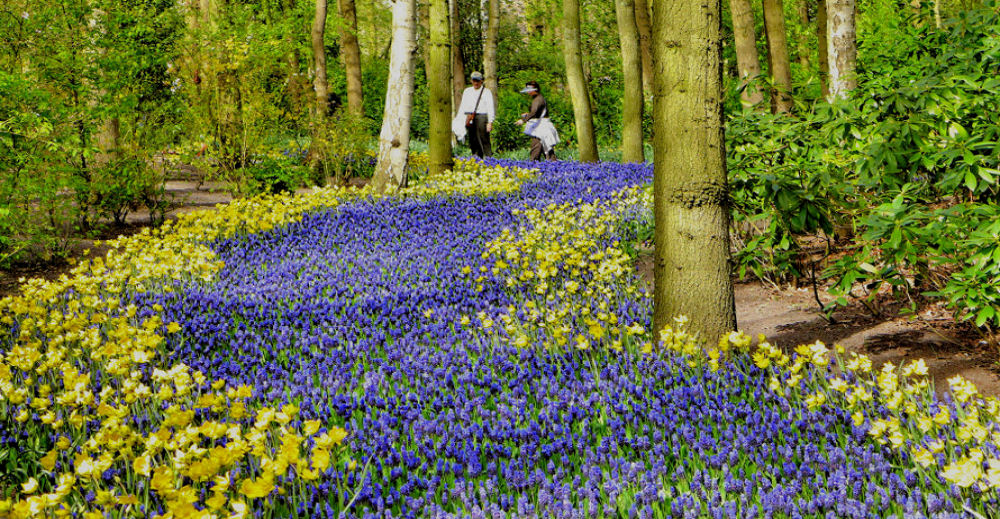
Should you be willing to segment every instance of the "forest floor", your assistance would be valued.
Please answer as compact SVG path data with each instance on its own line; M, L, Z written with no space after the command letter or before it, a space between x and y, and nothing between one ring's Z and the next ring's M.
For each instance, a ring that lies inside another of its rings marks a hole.
M1000 396L1000 356L997 349L969 323L956 322L949 312L938 304L923 307L914 315L904 315L891 305L886 305L879 315L874 315L859 303L833 312L833 322L828 322L817 304L811 287L775 287L753 281L735 283L735 299L738 327L753 337L763 333L772 344L788 349L818 340L831 347L838 343L848 350L869 356L877 368L888 361L898 366L901 362L924 359L940 393L947 385L947 378L960 375L973 382L983 394ZM636 268L646 288L652 285L652 259L650 250L640 255ZM833 299L821 286L818 295L825 305Z
M924 359L940 390L947 387L946 379L959 374L973 382L984 394L1000 396L1000 357L998 349L968 324L956 322L946 310L935 305L924 308L914 316L902 315L890 306L876 316L860 305L837 310L833 315L833 322L828 322L818 308L811 288L774 287L755 281L735 284L735 298L739 328L754 337L762 333L774 344L787 348L820 340L829 346L840 344L850 351L866 354L879 366L887 361L898 365L904 361ZM175 218L181 214L230 202L233 198L220 184L185 180L168 181L166 188L172 203L166 218ZM36 262L0 271L0 297L17 293L21 278L54 279L72 269L70 262ZM127 216L125 225L108 224L100 234L92 239L75 239L71 247L70 256L78 256L87 248L97 255L106 252L106 247L95 245L96 241L132 234L148 226L150 221L148 212L140 211ZM647 250L640 255L636 268L641 280L648 288L652 283L652 258ZM818 295L825 304L831 299L821 288ZM351 185L364 185L366 179L352 179Z

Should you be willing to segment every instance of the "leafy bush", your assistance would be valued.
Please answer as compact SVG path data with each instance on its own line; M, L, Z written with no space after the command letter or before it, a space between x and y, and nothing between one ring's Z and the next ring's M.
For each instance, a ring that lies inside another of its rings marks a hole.
M1000 196L1000 78L1000 18L993 0L982 8L961 12L939 31L930 24L888 24L860 42L859 86L849 99L832 105L820 102L803 106L794 117L739 113L730 118L727 135L737 237L742 248L738 256L740 272L773 279L799 278L820 268L834 284L831 290L840 305L857 298L876 311L878 295L887 291L917 307L919 295L943 299L959 318L974 320L977 325L1000 324L997 289L1000 271L995 204Z

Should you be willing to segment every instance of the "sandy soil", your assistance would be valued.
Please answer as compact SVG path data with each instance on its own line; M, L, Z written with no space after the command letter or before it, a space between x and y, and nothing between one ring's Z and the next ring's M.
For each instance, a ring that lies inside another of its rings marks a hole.
M819 310L811 289L785 287L777 289L754 282L735 284L735 299L738 325L741 330L755 337L762 333L771 343L787 348L819 340L830 346L840 344L848 350L868 355L878 367L888 361L897 365L906 360L924 359L939 391L947 388L946 378L959 374L973 382L984 394L1000 396L1000 377L998 373L998 353L970 325L955 322L945 310L936 305L927 306L914 316L904 316L897 313L875 316L859 306L838 310L833 314L834 322L829 324ZM652 259L648 253L640 255L636 267L646 287L652 286ZM825 304L830 298L820 289L820 296Z

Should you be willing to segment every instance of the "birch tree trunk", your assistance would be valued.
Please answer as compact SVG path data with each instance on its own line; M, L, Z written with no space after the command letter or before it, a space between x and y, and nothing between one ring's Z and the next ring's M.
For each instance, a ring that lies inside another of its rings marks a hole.
M579 0L563 0L563 50L566 67L567 82L571 95L574 111L576 130L578 140L579 158L580 162L597 162L598 158L592 115L592 108L587 81L584 72L581 48L580 29L580 11Z
M643 82L639 32L636 25L635 6L633 0L616 0L615 5L622 57L623 69L622 158L622 163L633 163L644 162L642 125L643 105Z
M327 73L327 65L325 49L325 32L327 13L327 0L315 0L315 14L311 34L311 40L314 59L315 76L314 81L314 87L316 98L316 111L317 121L322 122L327 115L329 100Z
M817 15L816 19L818 59L819 65L819 75L823 96L829 96L829 54L827 32L827 11L826 0L817 0Z
M729 259L729 213L723 131L721 47L721 0L655 0L653 6L654 110L654 206L655 222L654 275L654 325L657 330L672 324L674 317L684 315L690 318L690 326L711 346L719 337L737 328Z
M743 89L741 93L741 100L744 110L749 110L763 101L763 92L749 82L760 75L761 69L756 44L755 23L754 14L749 0L730 0L730 8L732 17L735 47L737 59L737 67Z
M651 43L651 31L649 11L649 6L647 0L634 0L636 26L638 30L641 53L642 65L642 74L643 90L646 96L651 97L653 93Z
M363 93L360 48L357 33L357 22L355 0L339 0L339 9L342 20L341 31L341 54L343 58L346 75L348 110L351 115L359 118L363 116Z
M811 68L809 39L807 28L810 27L808 11L808 0L798 0L797 11L799 18L798 44L797 55L798 61L803 71L808 74Z
M489 15L487 29L487 36L484 47L483 60L484 85L494 97L494 106L497 106L498 102L497 94L498 82L497 51L499 34L500 18L500 0L488 0L488 5Z
M829 95L830 99L846 97L847 93L855 89L857 85L857 81L855 73L857 53L855 19L855 0L828 0L827 13L829 68Z
M452 168L451 127L451 108L452 86L450 71L451 49L448 0L430 0L429 20L430 28L430 44L429 57L430 65L427 76L429 84L429 173L433 175L441 173Z
M416 49L415 34L416 0L393 0L392 5L393 34L390 52L390 62L383 121L379 139L378 161L373 179L374 185L377 191L395 190L406 186L407 179L406 172L408 157L414 86L414 56Z
M790 112L792 106L791 91L791 76L787 40L787 35L784 20L783 4L782 0L762 0L765 24L766 38L768 43L769 71L774 88L771 100L772 109L776 113L785 113Z
M453 110L457 110L457 108L460 104L465 84L465 77L464 62L460 42L461 29L460 22L459 0L450 0L450 17L452 53L452 64L453 98Z

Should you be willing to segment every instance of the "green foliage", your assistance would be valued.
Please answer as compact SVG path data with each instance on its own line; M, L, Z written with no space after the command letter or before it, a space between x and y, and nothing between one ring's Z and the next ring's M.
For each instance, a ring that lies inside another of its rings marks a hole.
M162 222L165 212L170 207L166 196L164 175L152 168L150 159L138 156L128 156L114 159L96 169L93 177L91 178L88 205L94 209L98 216L111 219L118 224L124 223L127 215L143 207L150 211L150 220L154 222Z
M740 271L774 279L804 276L804 267L815 269L820 245L825 276L835 281L832 290L840 305L857 298L876 311L879 293L910 301L914 309L919 295L943 299L960 318L973 320L978 326L1000 324L997 289L1000 260L996 203L1000 194L1000 81L997 76L1000 53L1000 17L992 1L982 8L961 12L939 31L930 23L916 24L899 16L860 41L859 87L848 100L831 105L821 102L802 105L795 117L738 113L730 118L727 138L737 233L741 238Z

